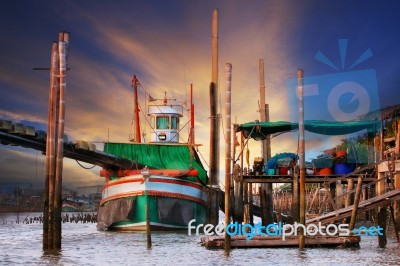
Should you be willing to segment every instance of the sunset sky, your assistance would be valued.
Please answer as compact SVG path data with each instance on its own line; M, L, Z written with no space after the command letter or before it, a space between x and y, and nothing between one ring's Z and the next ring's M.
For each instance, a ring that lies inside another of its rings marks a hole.
M396 1L268 1L186 1L182 0L170 1L52 1L48 0L32 1L17 0L0 2L0 118L35 126L38 130L46 130L49 83L49 71L33 71L34 67L49 67L51 42L57 40L59 31L69 31L71 35L68 63L70 70L67 77L66 132L70 140L85 140L99 143L99 149L105 141L128 142L133 114L132 74L136 74L143 87L155 98L163 97L165 90L170 97L185 99L189 92L190 83L193 83L196 111L196 142L204 144L199 150L207 162L209 155L209 84L211 80L211 14L216 7L219 11L219 87L221 110L224 110L225 64L232 63L232 119L240 124L258 119L259 81L258 60L262 58L265 63L266 100L270 107L270 121L290 120L290 109L294 108L288 97L287 81L296 77L297 68L303 68L305 76L341 75L350 71L375 70L378 96L373 99L381 108L399 103L400 63L400 4ZM25 148L0 145L0 183L9 183L22 181L39 183L44 181L44 155ZM71 187L103 183L97 167L92 170L84 170L74 160L64 159L64 182ZM272 153L297 150L297 140L291 135L276 138L272 144ZM315 151L322 151L329 144L316 141L309 144ZM344 62L337 40L347 40L346 56ZM251 141L251 158L259 155L259 142ZM352 67L353 63L368 49L372 52L367 59ZM315 58L319 51L337 68L328 65ZM320 111L306 108L305 112L316 113ZM140 99L144 102L144 91L140 90ZM220 167L224 167L222 159Z

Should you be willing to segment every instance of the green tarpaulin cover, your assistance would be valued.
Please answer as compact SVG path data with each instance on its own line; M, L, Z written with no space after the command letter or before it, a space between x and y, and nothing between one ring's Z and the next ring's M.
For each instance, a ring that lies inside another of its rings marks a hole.
M120 143L106 143L104 147L104 152L112 154L116 156L136 161L147 166L151 169L166 169L189 170L191 165L194 169L198 170L199 175L198 178L202 184L207 184L207 173L200 162L193 156L195 152L191 155L189 146L185 145L176 145L170 144L166 145L150 144ZM197 179L196 177L191 178L187 177L193 181Z
M381 122L376 120L370 121L365 121L333 122L318 120L306 120L304 123L304 127L306 131L307 131L324 135L341 135L353 133L362 130L366 130L371 133L375 133L380 130ZM237 129L237 132L242 131L247 139L251 131L251 137L255 139L265 139L269 135L284 132L290 131L298 129L298 123L294 123L283 121L276 122L251 122L240 125Z

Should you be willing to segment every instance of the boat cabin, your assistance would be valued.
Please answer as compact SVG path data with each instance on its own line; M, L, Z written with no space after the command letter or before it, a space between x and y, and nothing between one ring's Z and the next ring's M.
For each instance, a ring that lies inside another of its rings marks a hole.
M163 100L161 104L157 103L153 103L148 106L148 110L147 115L151 117L151 123L152 131L150 135L150 143L179 143L179 125L180 119L183 115L183 106L180 104L171 104L170 101Z

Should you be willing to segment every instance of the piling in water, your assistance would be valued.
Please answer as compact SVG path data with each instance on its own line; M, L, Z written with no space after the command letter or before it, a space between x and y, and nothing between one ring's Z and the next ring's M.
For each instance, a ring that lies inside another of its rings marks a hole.
M219 121L219 117L217 113L218 99L218 10L214 9L212 16L212 77L210 85L210 159L209 198L209 209L208 222L216 226L218 223L219 197L218 193L219 183Z
M53 43L52 48L52 55L50 73L50 87L49 100L48 123L48 131L46 145L46 171L44 212L43 235L43 250L61 250L61 200L62 180L64 135L65 106L67 62L69 39L69 33L60 31L58 43Z
M226 76L225 99L225 105L226 109L225 110L226 114L225 131L225 225L228 225L230 223L229 206L229 197L230 195L227 190L230 187L232 158L231 157L231 88L232 68L232 64L226 63ZM230 235L225 232L225 252L229 252L231 248Z
M266 192L263 194L265 199L264 200L265 204L261 211L262 213L262 224L265 225L271 224L274 222L273 215L273 197L272 184L266 183L261 185L262 190ZM260 121L263 122L269 121L269 113L268 106L265 102L265 89L264 66L264 60L259 58L259 79L260 85L259 89L260 95ZM265 160L269 160L271 156L270 138L268 135L267 139L261 141L261 148L262 158Z
M299 122L299 166L300 170L299 189L299 216L300 224L305 225L305 150L304 127L304 114L303 91L303 69L298 69L297 73L298 81L298 102L299 108L298 106ZM305 233L303 228L300 228L299 237L299 249L303 249L305 246Z

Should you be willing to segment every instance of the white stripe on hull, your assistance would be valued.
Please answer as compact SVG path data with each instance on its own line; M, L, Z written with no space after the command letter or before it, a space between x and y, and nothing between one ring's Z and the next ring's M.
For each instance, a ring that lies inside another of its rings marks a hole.
M134 175L107 182L102 194L103 201L102 202L116 198L130 196L143 195L146 189L150 193L162 195L164 192L167 196L171 196L181 198L192 199L199 202L207 203L207 195L201 186L192 182L184 181L181 179L171 177L157 176L152 175L144 180L143 175Z

